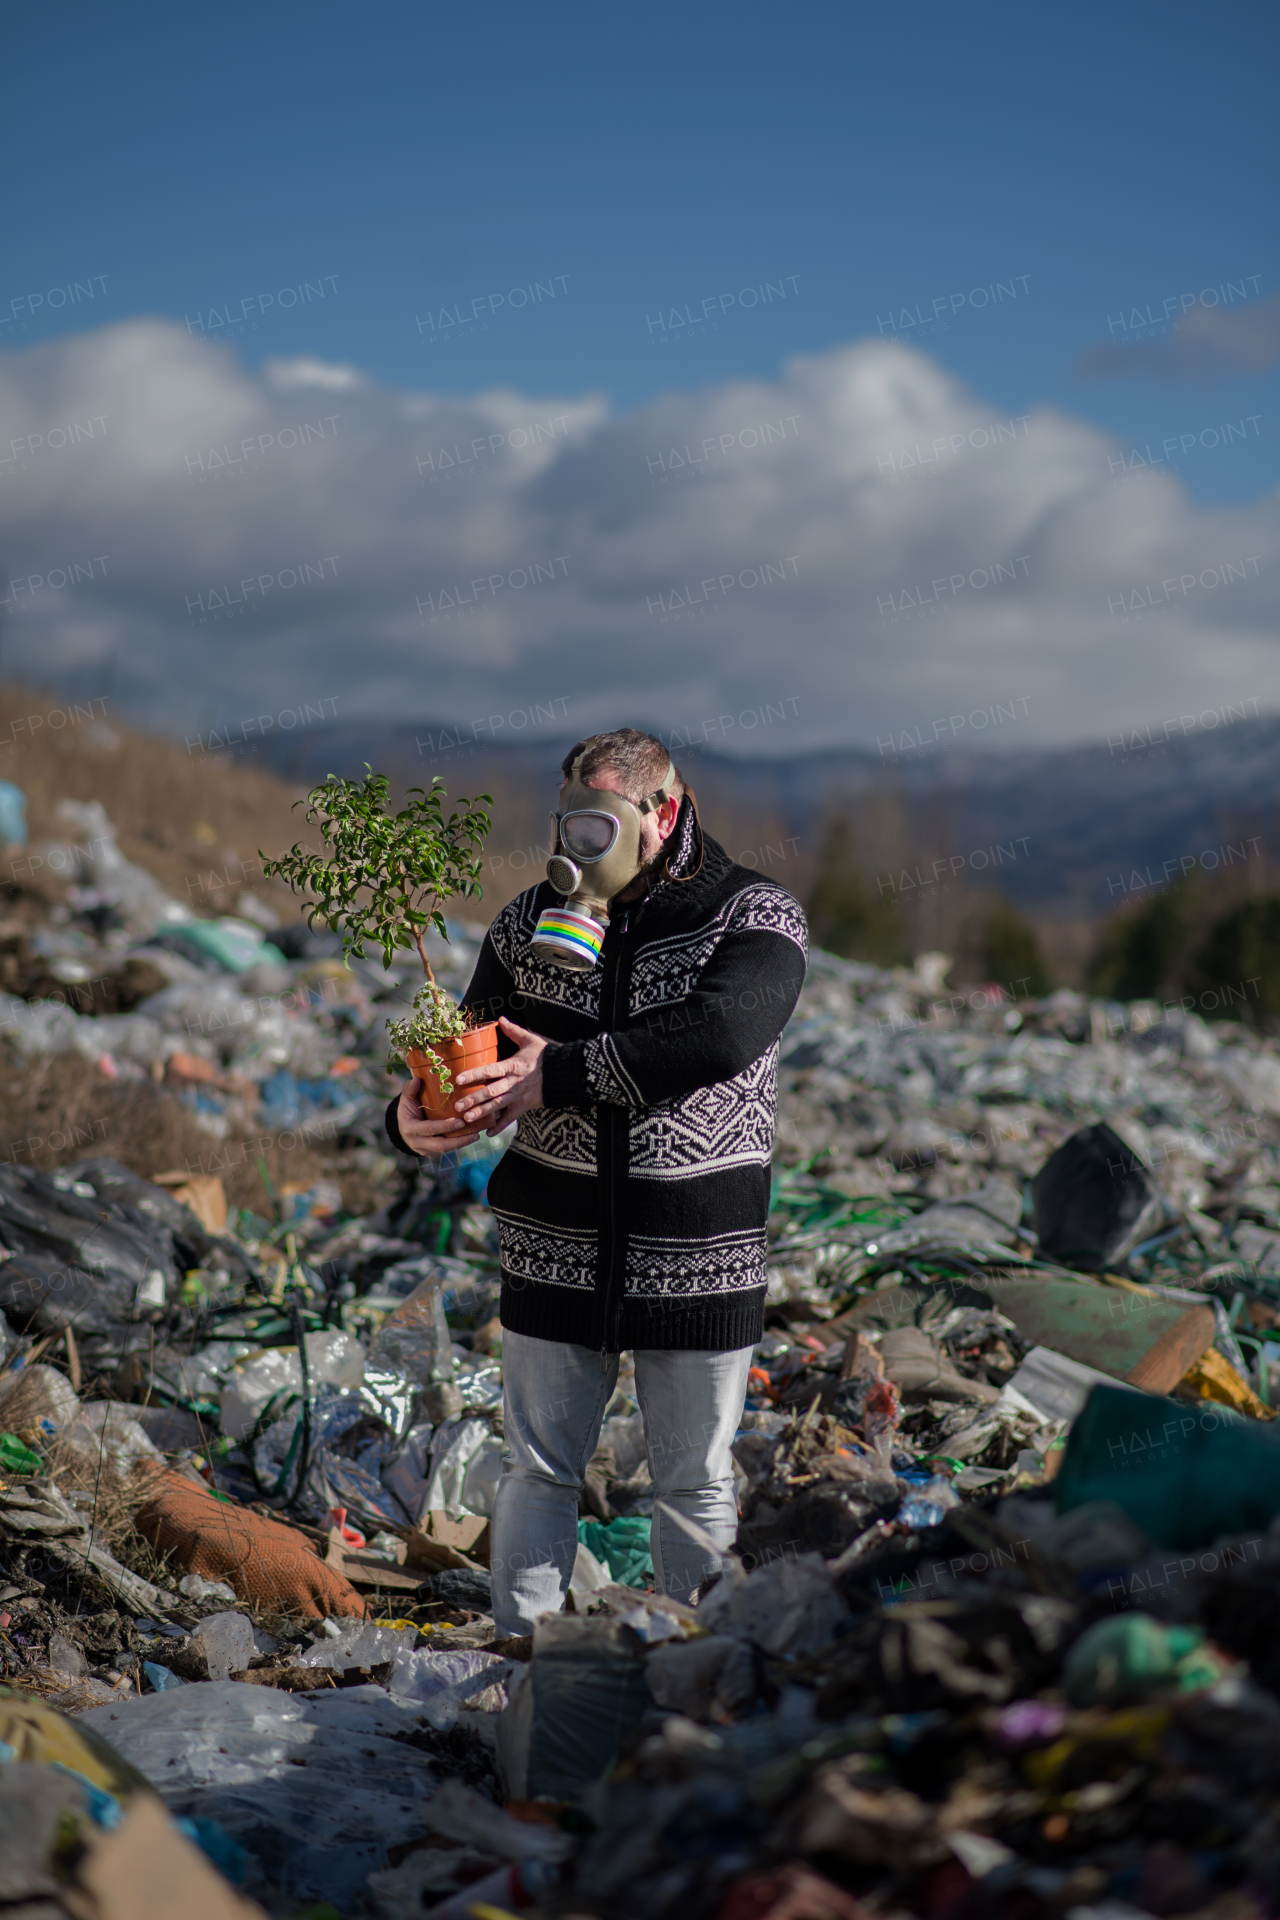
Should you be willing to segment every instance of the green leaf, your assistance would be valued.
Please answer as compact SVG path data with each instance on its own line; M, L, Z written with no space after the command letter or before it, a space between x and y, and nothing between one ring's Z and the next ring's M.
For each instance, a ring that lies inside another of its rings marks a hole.
M389 806L390 781L366 764L362 782L331 774L306 797L304 819L318 825L324 853L299 843L276 860L263 856L263 875L280 878L304 900L309 926L324 925L342 934L345 958L364 957L367 942L380 950L389 969L397 951L416 948L431 984L430 970L422 943L430 926L448 939L443 910L450 898L481 898L482 847L491 826L489 794L461 799L445 819L446 788L437 776L428 789L410 788L403 808L393 813Z

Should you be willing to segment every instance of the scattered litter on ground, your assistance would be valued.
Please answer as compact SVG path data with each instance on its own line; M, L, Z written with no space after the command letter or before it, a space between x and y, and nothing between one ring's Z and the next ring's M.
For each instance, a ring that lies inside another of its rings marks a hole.
M648 1537L655 1495L627 1356L582 1491L569 1609L520 1642L494 1636L488 1530L503 1452L499 1270L485 1183L505 1142L483 1142L436 1168L396 1162L382 1139L386 1020L413 996L413 973L338 960L331 942L252 914L201 921L121 856L105 814L84 803L65 813L68 910L5 950L0 1029L15 1061L65 1053L91 1074L162 1085L209 1141L200 1163L129 1170L103 1142L52 1167L0 1161L0 1712L0 1899L37 1915L110 1914L141 1847L168 1861L192 1913L371 1916L517 1911L623 1920L806 1920L883 1913L935 1920L1189 1914L1248 1920L1280 1904L1280 1666L1272 1632L1280 1559L1280 1044L1254 1030L1155 1005L1114 1005L1065 991L1014 1007L996 990L948 996L941 956L892 973L819 955L782 1045L767 1314L734 1451L740 1532L695 1607L657 1597ZM362 1205L336 1175L265 1184L261 1213L229 1203L217 1156L285 1127L364 1159ZM466 984L480 931L462 926L431 951L446 985Z

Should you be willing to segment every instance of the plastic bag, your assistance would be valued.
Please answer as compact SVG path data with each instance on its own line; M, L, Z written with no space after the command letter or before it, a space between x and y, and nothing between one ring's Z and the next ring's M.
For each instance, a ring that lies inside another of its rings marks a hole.
M75 875L78 884L71 889L71 903L82 911L111 906L135 935L147 936L160 927L171 927L193 918L190 908L169 897L158 881L145 869L127 860L117 844L114 828L99 801L79 802L62 800L55 810L55 819L76 836L74 844L60 846L55 871Z
M1206 1635L1200 1626L1164 1626L1143 1613L1129 1613L1092 1625L1071 1648L1065 1664L1064 1679L1067 1697L1076 1707L1108 1706L1117 1707L1138 1703L1172 1689L1185 1692L1214 1683L1223 1676L1224 1662L1201 1650Z
M179 1278L173 1230L163 1220L115 1205L106 1208L90 1182L75 1180L73 1168L52 1175L0 1162L0 1241L17 1256L0 1264L0 1307L23 1332L45 1333L73 1324L86 1367L113 1371L126 1353L154 1343L150 1321L159 1316L147 1305L148 1294L175 1286Z
M222 1431L235 1440L245 1439L274 1396L302 1396L302 1370L296 1348L274 1348L263 1351L240 1367L219 1395ZM347 1390L360 1387L364 1370L364 1351L354 1336L334 1329L305 1335L306 1348L312 1391L326 1384Z
M395 1656L388 1687L393 1696L420 1704L430 1725L443 1732L456 1724L460 1710L500 1713L508 1704L506 1682L515 1670L516 1662L482 1651L433 1652L429 1650L403 1652Z
M196 1574L187 1574L178 1582L179 1590L186 1597L197 1600L213 1598L236 1599L235 1593L228 1583L220 1581L209 1581Z
M425 1280L395 1308L374 1337L369 1350L369 1368L398 1371L422 1386L452 1380L454 1367L450 1333L445 1316L443 1300L443 1277Z
M1261 1532L1280 1511L1280 1441L1273 1426L1246 1420L1211 1402L1181 1403L1116 1387L1096 1387L1072 1428L1053 1490L1060 1513L1096 1500L1112 1501L1162 1547L1185 1549L1205 1547L1220 1536Z
M3 995L0 999L0 1033L25 1055L62 1051L73 1046L77 1015L67 1006L50 1002L31 1004L15 996Z
M310 1902L328 1901L344 1912L354 1912L370 1871L383 1865L389 1848L421 1836L424 1805L439 1783L438 1763L410 1742L423 1725L422 1709L370 1686L297 1695L231 1681L175 1689L93 1709L76 1723L109 1741L116 1754L155 1782L172 1814L213 1818L260 1862L265 1873L277 1885L286 1913Z
M429 1588L432 1599L450 1606L482 1614L491 1614L493 1602L490 1571L482 1567L445 1567L430 1577Z
M201 962L210 962L230 973L241 973L262 962L283 963L284 956L265 939L262 928L247 920L225 915L217 920L191 920L174 929L167 937L169 943Z
M492 1432L487 1420L474 1419L445 1423L436 1432L431 1444L432 1466L423 1508L444 1510L453 1519L465 1512L492 1517L502 1460L502 1443Z
M164 1060L172 1049L172 1045L157 1022L135 1012L124 1014L79 1018L77 1027L70 1034L71 1043L88 1059L99 1060L105 1053L117 1060L127 1060L144 1067L152 1067Z
M1008 1384L1043 1413L1046 1420L1073 1420L1082 1409L1093 1386L1115 1384L1108 1376L1043 1346L1035 1346L1028 1352Z
M1112 1267L1160 1225L1164 1210L1145 1168L1130 1148L1104 1121L1077 1131L1051 1155L1032 1181L1035 1229L1043 1257L1068 1266L1097 1271Z
M383 1468L380 1477L383 1485L400 1503L413 1521L417 1523L427 1506L428 1479L431 1460L430 1448L435 1429L430 1423L422 1423L411 1429L395 1459Z
M731 1568L698 1605L698 1622L713 1631L737 1635L773 1655L790 1658L816 1653L838 1635L847 1619L847 1608L819 1554L806 1554L793 1559L776 1560L745 1575Z
M619 1517L607 1523L580 1520L578 1524L579 1539L598 1560L606 1565L611 1578L625 1585L643 1588L653 1579L654 1571L650 1541L651 1522L647 1517Z
M570 1578L569 1590L576 1612L586 1613L592 1601L611 1584L609 1569L597 1559L585 1543L579 1539Z
M161 1462L163 1456L124 1404L111 1401L83 1402L78 1418L65 1434L72 1444L96 1456L105 1456L118 1474L126 1475L140 1458Z
M721 1714L734 1716L747 1710L755 1696L755 1665L750 1648L737 1638L719 1633L688 1641L673 1641L660 1644L649 1653L645 1669L646 1682L656 1705L695 1720L706 1720L714 1706Z
M16 1367L0 1377L0 1424L9 1424L15 1417L24 1426L38 1425L47 1420L55 1428L66 1429L78 1418L81 1403L63 1372L43 1363ZM20 1408L20 1412L7 1412L7 1408Z
M611 1764L623 1739L648 1705L643 1663L632 1634L623 1624L606 1618L547 1614L534 1628L532 1660L522 1673L513 1675L510 1706L497 1722L498 1764L508 1798L569 1798L586 1782L600 1778Z
M419 1636L417 1627L391 1628L360 1621L342 1628L336 1635L326 1635L317 1640L308 1651L299 1657L299 1664L341 1670L350 1667L370 1667L389 1661L413 1648Z

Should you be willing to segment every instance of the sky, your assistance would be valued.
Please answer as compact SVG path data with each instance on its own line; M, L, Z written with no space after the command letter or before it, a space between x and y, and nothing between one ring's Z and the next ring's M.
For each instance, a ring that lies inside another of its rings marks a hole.
M1022 701L1015 745L1074 741L1234 699L1276 709L1280 297L1275 210L1275 12L1260 5L1081 7L647 6L302 7L102 10L54 3L10 21L0 291L0 563L8 568L3 668L70 689L106 686L131 713L189 733L329 701L333 717L457 720L558 709L569 724L720 725L724 745L746 749L751 710L792 703L765 750L859 743L1008 700Z

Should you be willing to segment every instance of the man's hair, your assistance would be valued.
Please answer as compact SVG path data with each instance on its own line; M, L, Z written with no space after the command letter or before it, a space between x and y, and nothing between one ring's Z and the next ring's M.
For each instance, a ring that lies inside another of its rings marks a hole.
M590 742L580 741L571 748L562 763L562 775L567 780L579 753L583 756L578 776L585 782L607 769L619 777L622 794L635 806L647 798L661 785L672 759L667 749L655 736L634 728L623 728L591 737ZM672 793L678 801L684 796L684 781L677 768Z

